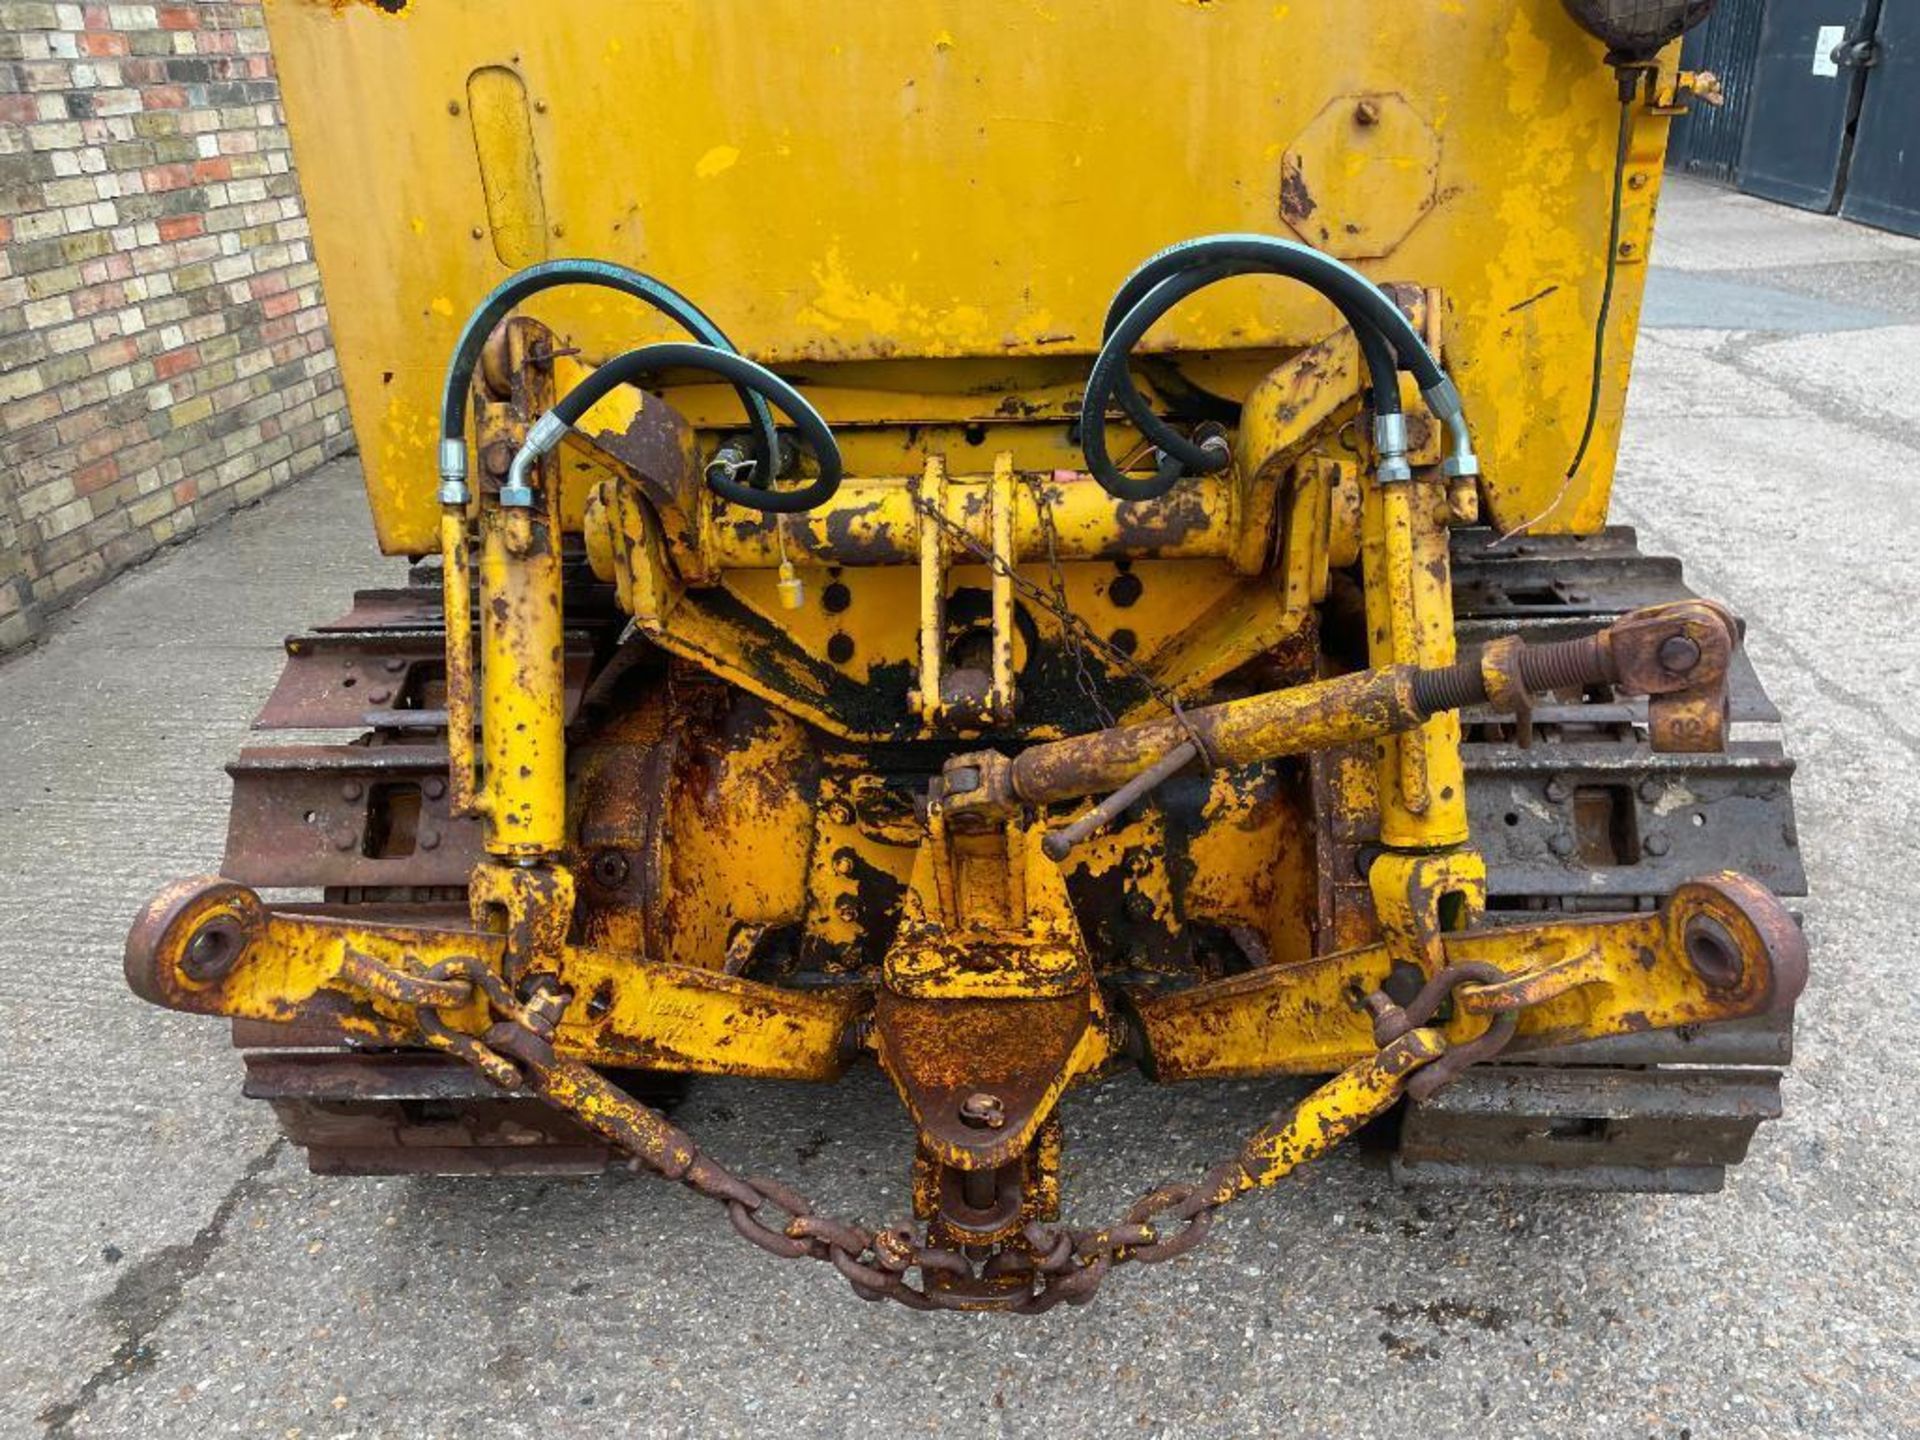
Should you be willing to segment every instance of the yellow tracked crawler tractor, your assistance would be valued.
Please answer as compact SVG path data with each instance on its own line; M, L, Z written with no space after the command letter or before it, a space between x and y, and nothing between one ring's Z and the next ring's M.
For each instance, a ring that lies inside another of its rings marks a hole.
M610 0L278 0L268 13L382 549L417 560L406 587L360 593L345 617L297 638L260 726L350 731L355 739L243 751L223 874L165 888L128 938L128 982L157 1005L232 1019L249 1077L320 1171L586 1170L633 1158L725 1206L734 1229L777 1255L830 1262L867 1299L1031 1311L1087 1298L1113 1266L1180 1254L1220 1208L1369 1127L1402 1182L1710 1191L1776 1102L1806 951L1778 895L1802 889L1784 759L1733 618L1604 521L1669 119L1714 86L1675 68L1671 42L1710 5L1679 0L1180 0L614 3ZM780 1181L731 1172L649 1104L677 1074L825 1081L868 1062L884 1070L916 1129L912 1217L883 1230L824 1217ZM1293 1102L1220 1163L1169 1155L1170 1182L1103 1227L1062 1222L1060 1097L1126 1066L1161 1082L1294 1075Z

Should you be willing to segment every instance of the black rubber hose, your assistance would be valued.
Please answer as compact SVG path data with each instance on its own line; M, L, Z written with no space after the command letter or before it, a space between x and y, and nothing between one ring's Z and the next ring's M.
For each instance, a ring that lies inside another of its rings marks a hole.
M1219 453L1196 445L1157 417L1138 390L1124 362L1112 383L1111 394L1145 438L1164 454L1177 458L1189 473L1221 469L1226 461ZM1332 301L1356 336L1366 367L1376 415L1401 413L1396 353L1379 331L1347 305ZM1177 292L1153 316L1147 328L1182 298L1221 280L1238 275L1269 273L1263 266L1242 263L1203 266L1187 273L1200 278ZM1150 303L1178 276L1171 276L1136 304L1135 309ZM1113 333L1110 327L1103 336L1103 352Z
M1208 265L1169 275L1127 311L1107 337L1089 375L1081 410L1081 444L1088 469L1110 494L1135 503L1162 497L1188 473L1219 470L1231 458L1217 450L1208 451L1179 435L1154 416L1126 377L1129 353L1151 326L1185 297L1234 273L1253 273ZM1105 434L1107 405L1116 395L1144 435L1162 451L1162 458L1152 479L1131 479L1110 459ZM1377 413L1398 414L1401 409L1393 351L1366 318L1339 307L1356 331L1368 367ZM1127 403L1126 385L1139 409Z
M1380 288L1357 271L1330 256L1298 242L1260 234L1221 234L1185 241L1158 252L1131 274L1109 305L1103 332L1110 334L1124 315L1167 277L1205 264L1246 262L1262 270L1300 280L1324 294L1347 314L1366 318L1390 342L1402 367L1412 372L1423 391L1445 383L1446 376L1412 323Z
M830 499L840 486L843 468L841 452L825 420L801 394L770 371L733 351L705 345L669 342L639 347L606 361L556 403L548 413L567 426L575 425L594 404L620 385L632 383L644 375L670 368L691 368L715 374L783 411L794 423L804 444L815 454L820 473L810 485L797 490L764 490L740 483L709 469L705 482L717 494L730 501L767 513L794 513L811 509Z
M457 342L447 372L442 398L441 433L443 440L460 440L465 434L466 396L486 341L499 322L530 296L565 285L585 285L611 289L642 301L690 332L702 344L727 353L738 353L728 338L697 306L669 286L631 269L606 261L565 259L539 263L515 273L494 289L470 316ZM744 384L735 385L754 428L755 485L770 486L776 477L780 452L773 416L765 398Z

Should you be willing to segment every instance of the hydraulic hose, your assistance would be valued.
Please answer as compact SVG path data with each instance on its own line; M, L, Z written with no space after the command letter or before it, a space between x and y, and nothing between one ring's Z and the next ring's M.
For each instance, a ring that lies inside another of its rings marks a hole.
M1274 273L1305 282L1335 303L1360 335L1369 326L1383 336L1397 354L1400 365L1412 372L1430 409L1450 428L1455 448L1445 467L1449 476L1477 476L1479 469L1459 392L1407 318L1379 287L1346 264L1298 242L1260 234L1219 234L1182 242L1157 253L1135 270L1111 301L1102 331L1111 338L1130 313L1159 286L1175 274L1217 265L1236 267L1224 273Z
M1194 238L1157 252L1131 274L1110 303L1102 332L1110 335L1122 317L1168 276L1206 265L1244 265L1243 273L1258 271L1296 279L1320 292L1350 316L1364 317L1392 344L1402 366L1412 371L1423 392L1442 384L1446 377L1410 321L1377 285L1344 263L1299 242L1258 234L1226 234Z
M1263 272L1263 267L1232 263L1200 266L1171 274L1152 288L1109 329L1089 380L1082 409L1082 441L1090 469L1110 492L1130 500L1156 499L1187 473L1222 469L1230 457L1223 444L1196 445L1157 417L1135 387L1126 365L1132 349L1152 326L1186 296L1233 275ZM1365 360L1376 416L1397 416L1401 413L1395 352L1378 330L1353 308L1336 298L1335 305L1353 329ZM1111 462L1105 447L1105 413L1109 398L1116 398L1141 433L1162 453L1156 476L1150 481L1129 480Z
M800 393L767 369L733 351L706 345L674 342L639 347L608 360L563 397L535 423L513 461L500 497L502 505L531 504L532 492L527 480L532 467L591 407L617 387L659 370L676 367L702 370L719 376L763 403L770 402L792 419L804 444L815 454L820 472L810 485L794 490L765 490L733 480L725 464L710 464L704 480L714 492L735 503L769 513L794 513L814 508L829 499L839 488L843 466L839 447L823 417Z
M445 378L441 407L440 471L442 504L466 504L465 407L469 387L484 346L495 326L524 300L543 291L567 285L587 285L611 289L640 300L674 321L705 345L733 354L736 349L715 323L693 303L663 283L624 266L596 260L564 259L529 266L504 280L473 312L459 336ZM754 427L754 481L761 486L771 485L776 476L780 451L773 416L764 398L747 385L736 386Z

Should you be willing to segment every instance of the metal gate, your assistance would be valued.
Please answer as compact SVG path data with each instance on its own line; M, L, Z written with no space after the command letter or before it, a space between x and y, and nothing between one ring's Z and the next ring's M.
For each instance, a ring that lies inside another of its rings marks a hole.
M1868 71L1859 65L1841 64L1835 53L1852 38L1868 33L1880 0L1769 0L1751 83L1752 98L1739 176L1740 188L1756 195L1819 211L1833 211L1840 197L1851 129L1856 119Z
M1841 209L1842 215L1868 224L1920 235L1920 8L1910 0L1891 0L1881 6L1865 85Z
M1678 169L1732 182L1753 195L1920 236L1920 0L1723 0L1707 23L1688 36L1681 60L1686 69L1713 70L1726 84L1729 104L1718 112L1698 106L1676 127L1671 162Z
M1682 171L1731 184L1736 178L1754 87L1736 78L1753 75L1766 9L1766 0L1721 0L1707 21L1686 35L1680 63L1685 70L1710 72L1729 80L1723 106L1695 105L1673 122L1668 155L1669 165Z

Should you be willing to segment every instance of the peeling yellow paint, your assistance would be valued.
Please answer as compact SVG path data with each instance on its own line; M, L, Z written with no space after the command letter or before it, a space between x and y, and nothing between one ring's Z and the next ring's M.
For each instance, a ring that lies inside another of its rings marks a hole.
M738 161L741 153L738 147L727 145L718 145L707 150L695 165L695 174L702 179L711 178L732 168Z

